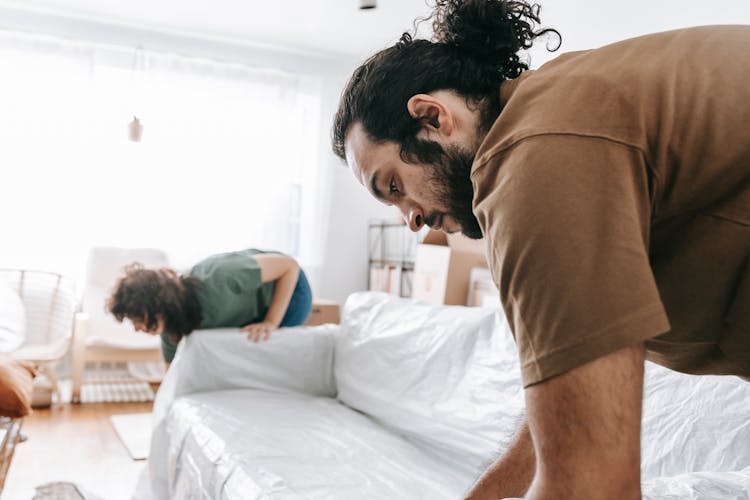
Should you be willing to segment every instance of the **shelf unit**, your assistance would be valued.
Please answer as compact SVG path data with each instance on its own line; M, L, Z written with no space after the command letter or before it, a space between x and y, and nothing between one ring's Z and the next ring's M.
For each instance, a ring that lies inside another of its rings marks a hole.
M411 297L416 247L420 239L419 233L412 233L403 222L390 220L371 220L368 224L368 289L387 292L404 297Z

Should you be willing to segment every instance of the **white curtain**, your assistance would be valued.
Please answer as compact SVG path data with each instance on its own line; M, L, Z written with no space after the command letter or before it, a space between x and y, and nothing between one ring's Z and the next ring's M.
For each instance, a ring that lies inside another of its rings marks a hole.
M304 265L315 266L320 238L300 237L302 227L310 227L323 218L316 195L322 176L320 162L320 80L221 62L150 52L140 49L95 46L47 37L0 32L0 219L0 267L15 266L54 269L81 279L88 247L95 245L159 247L167 251L174 265L183 268L211 253L251 247L279 250L297 256ZM136 115L143 125L142 142L129 142L127 125Z

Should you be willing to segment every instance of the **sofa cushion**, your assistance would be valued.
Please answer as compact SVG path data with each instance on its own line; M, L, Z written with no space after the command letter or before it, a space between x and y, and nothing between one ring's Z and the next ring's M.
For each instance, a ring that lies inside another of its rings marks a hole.
M430 446L446 460L454 461L456 466L478 472L513 437L524 405L519 364L514 341L503 315L494 309L433 305L380 293L365 292L351 295L345 305L341 330L336 343L335 372L339 399L351 407L367 414L404 435Z
M459 460L480 467L503 450L515 431L524 405L515 344L501 312L488 309L431 305L371 292L352 295L343 309L342 334L337 338L335 372L340 400L404 434L445 451L442 455L446 460ZM750 463L750 384L736 377L724 376L694 376L678 373L651 363L646 363L644 390L642 438L642 476L644 480L699 471L739 471Z
M149 461L160 459L173 465L168 498L210 498L220 500L263 500L272 498L294 500L408 500L415 499L446 500L460 498L471 483L472 477L458 475L451 467L438 461L406 440L388 432L367 417L344 406L333 399L293 393L278 393L244 389L192 394L176 400L167 418L166 427L167 457L150 456Z

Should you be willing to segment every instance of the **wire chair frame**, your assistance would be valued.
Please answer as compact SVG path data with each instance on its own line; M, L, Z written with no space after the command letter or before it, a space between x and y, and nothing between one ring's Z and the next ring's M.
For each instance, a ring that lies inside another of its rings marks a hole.
M5 281L16 290L24 306L25 314L25 338L21 347L10 354L15 358L29 361L37 365L41 373L47 377L52 385L52 390L58 401L62 401L57 377L53 368L71 349L77 304L72 280L59 273L26 269L0 269L0 279Z
M41 345L53 343L67 337L71 334L77 305L73 282L70 278L56 272L27 269L20 269L0 268L0 279L6 282L15 289L24 304L26 324L26 339L23 345Z

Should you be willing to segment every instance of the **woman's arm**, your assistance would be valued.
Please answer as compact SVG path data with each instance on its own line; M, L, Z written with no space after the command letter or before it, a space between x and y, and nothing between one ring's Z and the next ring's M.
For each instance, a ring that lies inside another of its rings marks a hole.
M299 273L299 266L295 259L286 255L276 254L259 254L254 257L261 271L261 279L262 283L276 282L270 306L263 322L245 326L241 330L248 333L248 338L257 342L259 339L267 340L271 332L279 327L287 309L296 285Z

